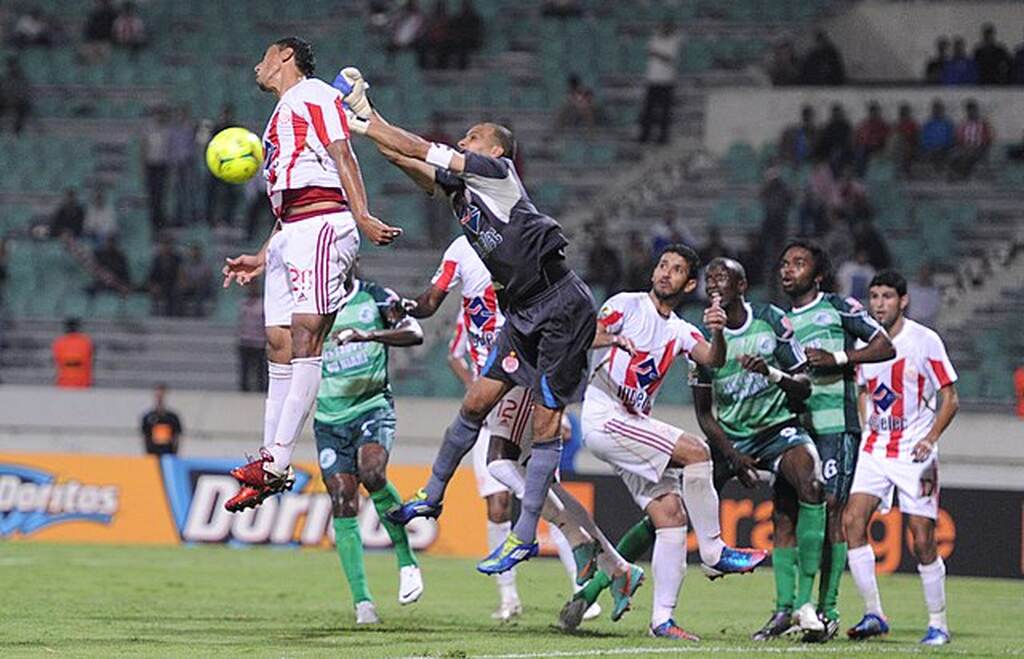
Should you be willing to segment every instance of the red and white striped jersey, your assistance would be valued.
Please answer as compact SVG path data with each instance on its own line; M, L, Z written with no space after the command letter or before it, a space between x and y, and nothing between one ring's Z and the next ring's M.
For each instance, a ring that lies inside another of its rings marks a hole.
M908 461L913 461L911 452L914 445L926 435L934 423L937 391L957 380L957 375L941 339L936 332L910 319L905 319L902 330L892 339L896 352L895 359L884 362L858 365L857 382L867 394L869 399L868 419L862 430L862 450L875 456ZM858 348L864 346L864 342L858 342Z
M630 338L636 347L636 354L632 355L616 346L595 351L594 366L586 393L587 402L595 400L622 407L629 414L649 415L658 391L676 356L688 354L705 339L696 327L673 313L667 318L661 315L647 292L632 292L615 295L604 304L597 318L608 332Z
M275 216L281 217L285 206L296 196L285 191L318 190L318 196L303 201L321 201L330 197L339 201L344 200L338 172L333 159L327 151L327 147L336 140L348 139L349 131L342 105L342 97L339 91L319 79L308 78L295 85L282 95L264 132L264 175Z
M455 239L444 252L441 264L432 280L433 285L448 293L461 283L462 305L462 330L456 329L456 339L459 332L463 331L475 375L484 366L490 349L496 338L497 331L504 323L504 318L499 309L490 272L463 234Z

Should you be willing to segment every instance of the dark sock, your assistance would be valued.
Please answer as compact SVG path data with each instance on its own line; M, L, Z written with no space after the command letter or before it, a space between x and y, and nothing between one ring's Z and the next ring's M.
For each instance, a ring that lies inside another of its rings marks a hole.
M446 487L464 456L471 450L479 435L481 424L466 418L460 411L456 418L446 430L443 442L433 464L431 476L425 488L427 500L433 503L438 503L442 501Z
M525 488L519 517L512 532L524 543L535 542L537 525L539 521L542 509L561 459L561 438L556 438L543 443L534 443L530 457L527 463Z

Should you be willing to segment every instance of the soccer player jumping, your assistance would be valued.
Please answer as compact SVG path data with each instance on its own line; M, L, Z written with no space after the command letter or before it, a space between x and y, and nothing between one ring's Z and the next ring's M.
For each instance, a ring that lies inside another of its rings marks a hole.
M279 98L263 137L265 155L264 172L268 193L277 221L273 235L257 254L226 259L224 287L234 281L243 286L265 272L264 308L269 366L269 384L265 410L263 446L259 458L231 471L242 487L224 506L232 512L259 505L268 496L289 489L295 481L290 464L298 436L315 401L321 377L321 350L335 314L354 292L344 284L358 252L360 230L375 244L386 245L402 233L400 229L388 226L370 214L360 170L349 143L349 133L340 93L324 82L313 77L315 60L311 44L291 36L270 45L254 69L257 86Z
M487 122L471 127L456 148L430 142L386 122L370 107L364 79L356 69L345 69L335 82L345 88L345 101L354 113L352 128L365 135L408 172L445 191L465 235L491 273L506 323L480 375L465 395L460 412L446 432L426 486L389 517L402 523L418 516L439 516L445 489L464 455L472 449L488 412L517 384L531 390L535 399L532 454L528 464L521 514L506 541L477 565L486 574L501 573L537 554L536 527L559 463L561 451L561 416L566 405L574 400L586 374L588 352L596 324L594 301L586 284L566 266L564 250L568 243L556 221L536 209L526 192L511 161L516 146L510 130Z
M897 352L894 360L862 366L858 369L857 382L860 388L860 408L866 421L862 434L861 449L844 518L848 541L850 570L866 606L863 619L846 633L852 639L864 639L888 633L889 625L882 609L875 572L875 555L868 541L868 523L875 509L890 510L894 488L899 495L899 510L907 516L929 616L928 629L920 643L941 646L950 642L945 599L945 566L937 551L935 532L939 495L937 443L958 411L957 376L940 337L934 331L904 316L909 301L905 277L890 270L877 273L869 285L869 313L888 331Z

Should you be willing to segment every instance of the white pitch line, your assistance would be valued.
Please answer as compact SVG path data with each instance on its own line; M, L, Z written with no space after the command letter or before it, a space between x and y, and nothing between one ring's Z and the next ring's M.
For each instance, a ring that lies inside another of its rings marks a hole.
M536 659L574 657L587 657L613 655L648 655L693 653L697 654L718 653L795 654L808 654L819 655L830 654L841 655L864 654L885 654L910 655L923 653L924 649L913 647L886 647L872 644L872 645L817 647L794 647L736 646L690 645L669 648L645 647L616 648L570 651L560 651L479 655L473 654L467 655L473 659ZM957 649L951 651L945 650L951 654L969 654L964 650Z

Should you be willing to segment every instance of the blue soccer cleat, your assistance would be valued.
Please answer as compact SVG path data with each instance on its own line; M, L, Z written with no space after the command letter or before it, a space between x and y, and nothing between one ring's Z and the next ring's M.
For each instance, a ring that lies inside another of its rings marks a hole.
M572 549L574 559L576 567L575 581L577 585L582 586L586 584L598 572L597 557L601 550L598 542L594 542L584 543Z
M631 599L644 580L644 571L636 565L630 565L627 571L613 579L610 589L613 600L613 609L611 613L612 622L616 622L630 609Z
M419 517L425 517L436 518L441 514L443 506L440 502L434 503L428 501L424 490L420 489L406 502L388 511L385 515L387 520L395 524L406 525L413 519Z
M714 566L702 565L702 569L706 576L711 580L730 574L738 574L751 572L767 558L769 554L767 550L744 549L737 549L725 546L719 560Z
M506 572L518 564L538 555L539 551L539 543L524 543L512 532L502 544L489 555L477 564L477 570L482 573L490 575Z
M671 619L669 620L656 627L651 627L648 632L652 637L665 638L682 641L700 642L700 637L688 632L680 627Z
M952 641L948 631L935 627L929 626L925 636L921 639L920 643L925 645L936 646L948 644Z
M868 613L854 626L846 631L849 639L854 640L863 640L874 637L888 634L890 630L886 619L878 615L872 613Z

